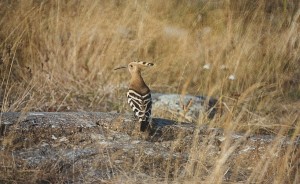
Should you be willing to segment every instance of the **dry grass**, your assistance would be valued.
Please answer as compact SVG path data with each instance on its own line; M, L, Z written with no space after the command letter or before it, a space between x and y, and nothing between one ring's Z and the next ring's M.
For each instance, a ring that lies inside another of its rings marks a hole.
M183 3L176 1L155 1L151 0L141 1L33 1L0 1L0 54L0 98L1 112L16 111L117 111L124 112L127 107L124 97L124 87L129 77L127 72L113 72L114 67L135 60L153 61L157 67L146 72L145 78L153 91L166 93L170 92L212 96L217 97L224 104L223 111L227 115L210 123L214 126L236 131L244 131L248 130L252 133L268 132L277 135L288 135L294 140L299 135L300 83L300 6L298 1L274 0L270 1L248 0L242 1L194 0ZM299 170L295 171L295 167L299 169L299 159L297 167L290 162L290 154L294 148L289 148L279 160L261 159L247 180L249 183L266 181L278 183L286 182L291 183L299 181ZM207 181L220 184L226 159L221 156ZM197 171L184 181L197 183ZM275 142L268 150L269 155L279 147ZM207 157L199 158L195 155L197 161ZM228 78L234 76L234 81ZM198 167L198 171L204 170Z

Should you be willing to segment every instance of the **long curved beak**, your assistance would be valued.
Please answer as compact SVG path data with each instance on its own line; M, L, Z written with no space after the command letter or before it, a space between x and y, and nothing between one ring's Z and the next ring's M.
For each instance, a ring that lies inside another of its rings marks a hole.
M114 68L114 70L123 69L128 67L126 66L122 66L120 67Z

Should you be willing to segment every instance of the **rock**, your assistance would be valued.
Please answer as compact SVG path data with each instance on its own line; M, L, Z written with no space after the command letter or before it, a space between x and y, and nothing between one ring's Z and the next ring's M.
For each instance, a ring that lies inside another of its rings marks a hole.
M224 151L228 150L229 160L236 159L247 160L262 156L268 145L277 141L282 149L289 145L298 146L300 141L296 142L290 141L284 137L280 139L270 136L258 136L246 134L229 134L220 129L210 128L206 126L196 126L190 123L177 123L173 121L154 117L151 131L143 136L139 131L139 124L130 116L114 113L86 112L55 112L24 113L11 112L1 114L1 137L0 154L3 159L0 172L6 173L6 179L25 183L64 183L120 182L132 177L139 181L146 181L150 178L161 179L174 176L183 177L187 175L185 168L197 157L196 151L205 155L200 156L206 159L201 163L210 169L214 164L213 160L221 156ZM252 164L246 163L248 169ZM276 154L280 155L280 149ZM25 173L26 179L22 178Z
M209 119L214 117L217 111L216 104L217 106L217 100L213 98L209 98L204 96L180 95L181 94L169 94L153 93L152 95L153 105L152 109L154 114L163 115L169 118L173 117L175 119L179 119L183 121L194 122L198 120L200 116L207 115Z

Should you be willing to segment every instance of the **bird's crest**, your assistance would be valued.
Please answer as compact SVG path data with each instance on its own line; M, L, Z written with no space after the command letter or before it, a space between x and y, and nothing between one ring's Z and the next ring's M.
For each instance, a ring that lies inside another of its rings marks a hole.
M147 67L150 66L154 66L154 64L152 63L150 63L142 61L136 61L133 63L136 63L140 65L147 66Z

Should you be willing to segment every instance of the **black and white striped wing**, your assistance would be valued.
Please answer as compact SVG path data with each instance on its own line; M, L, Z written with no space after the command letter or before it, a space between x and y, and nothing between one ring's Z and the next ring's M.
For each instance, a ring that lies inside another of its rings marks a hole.
M139 121L141 124L141 131L145 131L147 128L149 124L149 121L151 114L152 103L151 94L150 92L144 95L141 95L135 91L131 89L127 92L128 102L136 117L138 117Z

